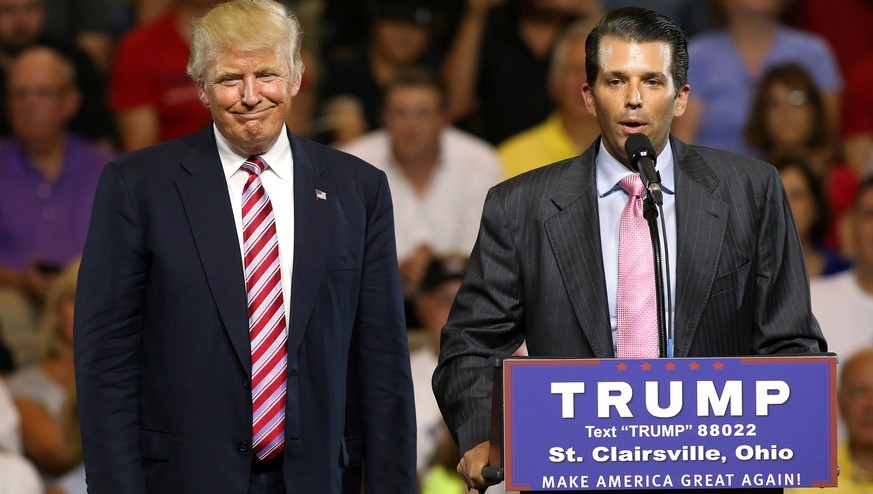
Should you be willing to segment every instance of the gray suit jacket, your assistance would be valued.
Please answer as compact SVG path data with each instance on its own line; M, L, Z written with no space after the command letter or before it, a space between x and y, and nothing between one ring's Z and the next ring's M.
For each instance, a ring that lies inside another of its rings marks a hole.
M571 358L614 358L601 248L595 170L599 140L582 155L528 172L492 188L486 201L478 240L471 255L468 271L442 335L440 362L432 382L441 410L462 452L488 439L491 402L491 357L509 355L526 339L530 355ZM779 175L772 166L735 153L687 145L671 137L676 176L677 254L675 341L675 357L817 352L826 350L826 344L811 312L807 274L796 230Z

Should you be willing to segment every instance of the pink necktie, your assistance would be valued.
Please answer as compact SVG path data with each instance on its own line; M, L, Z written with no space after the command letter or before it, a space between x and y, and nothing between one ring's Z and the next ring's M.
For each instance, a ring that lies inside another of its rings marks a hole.
M269 198L262 184L260 175L268 165L259 157L255 156L248 159L242 166L250 174L243 190L242 205L245 270L248 305L252 362L253 440L252 449L259 459L267 462L284 449L284 436L287 354L287 325L285 315L277 236L273 212Z
M617 358L658 358L657 315L652 247L647 222L643 216L643 208L642 199L646 192L638 174L634 173L622 179L619 184L631 195L620 217L617 304Z

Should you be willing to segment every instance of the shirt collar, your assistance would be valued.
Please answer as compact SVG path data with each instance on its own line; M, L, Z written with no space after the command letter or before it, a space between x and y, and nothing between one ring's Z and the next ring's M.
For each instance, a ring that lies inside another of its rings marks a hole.
M617 190L621 190L619 183L621 179L633 173L622 164L607 151L601 138L597 155L595 159L597 190L599 197L605 197ZM671 144L668 138L666 146L657 157L656 169L661 177L661 186L664 193L675 194L675 186L674 161Z
M268 167L281 178L287 179L292 176L293 161L287 132L284 124L276 142L267 152L260 155L268 165ZM226 179L228 179L241 168L242 163L250 156L242 156L233 151L229 143L213 123L213 129L220 158Z

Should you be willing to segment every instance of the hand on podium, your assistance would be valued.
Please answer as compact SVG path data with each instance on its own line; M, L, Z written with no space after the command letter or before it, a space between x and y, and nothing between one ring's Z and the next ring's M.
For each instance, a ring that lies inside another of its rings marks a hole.
M483 468L487 467L489 462L490 448L490 441L485 441L464 453L457 467L458 472L471 489L478 489L481 493L489 486L499 483L499 480L485 478L483 474Z

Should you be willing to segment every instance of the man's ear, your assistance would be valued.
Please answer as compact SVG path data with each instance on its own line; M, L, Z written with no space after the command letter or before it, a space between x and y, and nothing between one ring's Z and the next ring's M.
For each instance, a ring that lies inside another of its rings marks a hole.
M195 85L197 91L198 97L201 102L205 107L209 107L209 96L205 88L205 81L197 81Z
M683 115L686 109L689 95L690 93L690 84L685 84L679 91L677 94L675 103L673 117L679 117Z
M581 92L587 108L590 114L596 117L595 97L593 93L593 88L586 82L582 87Z
M294 80L293 84L290 90L290 94L292 98L293 97L297 95L300 89L302 82L302 74L299 74Z

